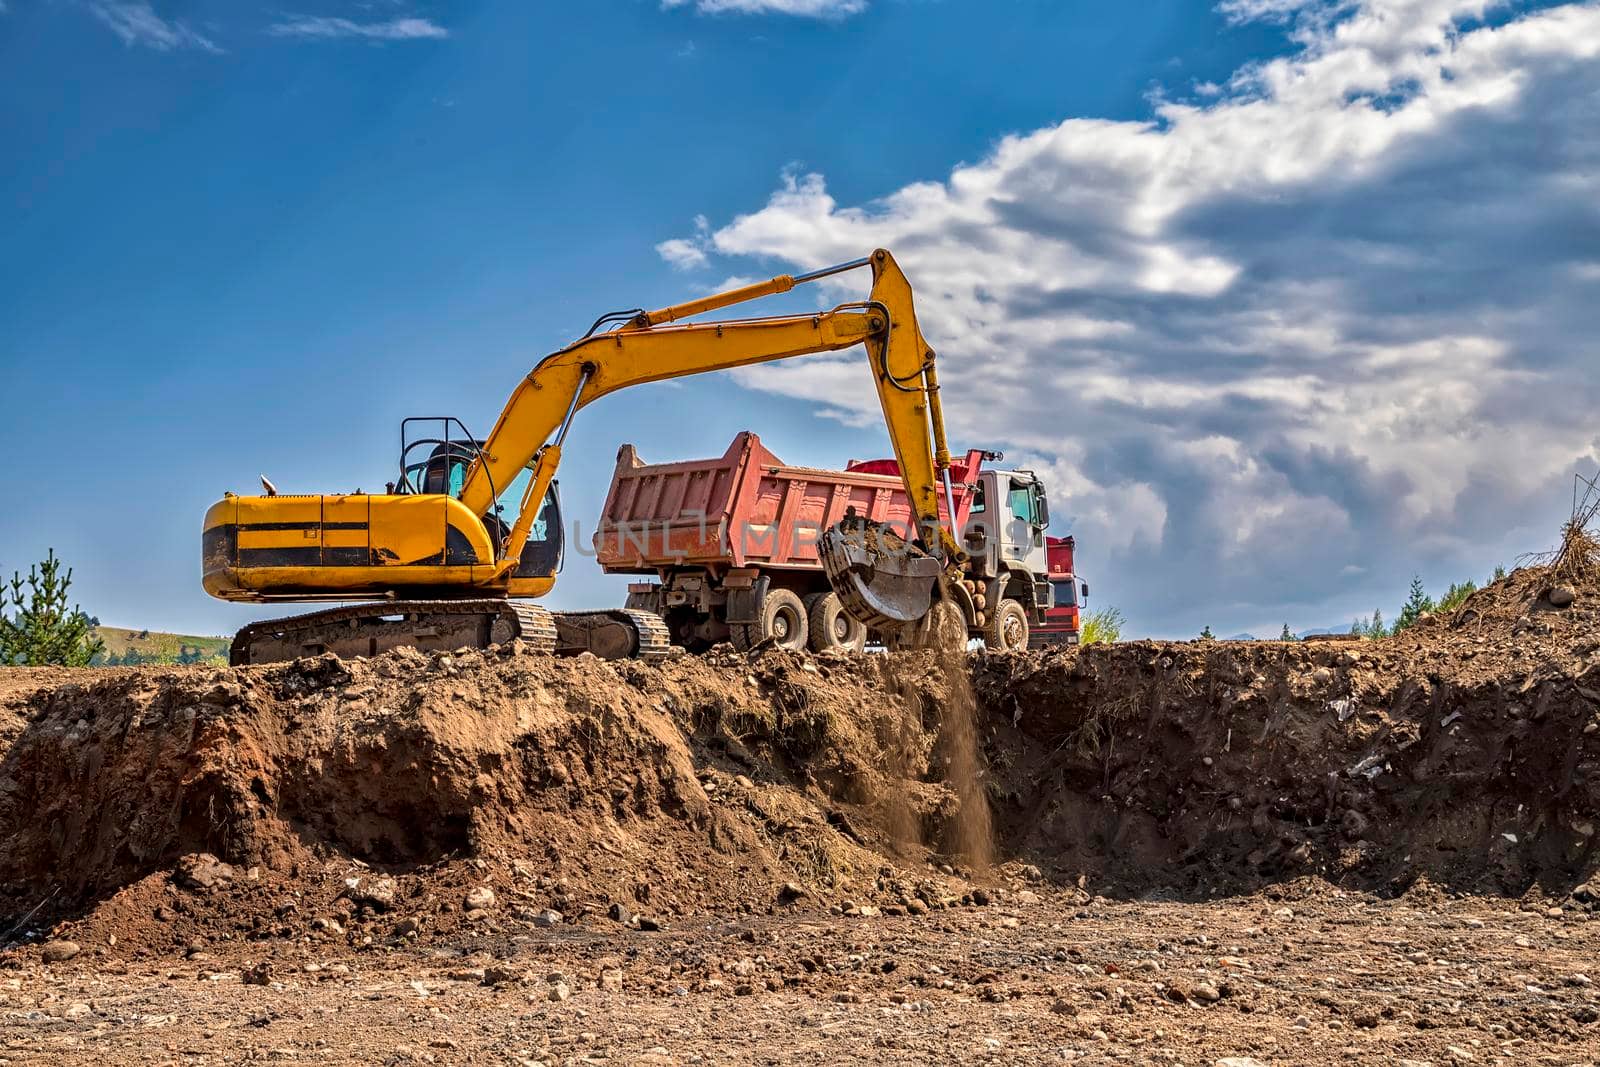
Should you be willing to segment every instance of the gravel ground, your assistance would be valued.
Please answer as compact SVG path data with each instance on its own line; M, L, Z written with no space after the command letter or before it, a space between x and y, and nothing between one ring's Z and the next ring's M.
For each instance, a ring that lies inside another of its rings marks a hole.
M186 956L121 959L115 946L82 945L72 959L47 964L38 946L12 951L0 965L0 1063L226 1063L263 1060L327 1063L694 1064L892 1062L1251 1064L1379 1063L1592 1064L1600 1061L1600 993L1593 984L1600 928L1584 910L1499 898L1447 896L1424 888L1387 901L1311 881L1259 894L1207 902L1111 901L1059 890L996 890L990 904L902 916L798 911L795 915L687 921L656 933L602 924L441 945L351 948L317 941L212 943Z

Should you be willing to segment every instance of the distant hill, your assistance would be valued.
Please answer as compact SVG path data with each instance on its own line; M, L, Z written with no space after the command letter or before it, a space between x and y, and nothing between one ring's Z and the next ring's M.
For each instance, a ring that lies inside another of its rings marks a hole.
M1295 635L1297 639L1303 640L1311 636L1325 636L1329 635L1342 636L1349 634L1349 625L1322 628L1313 628L1300 631ZM1277 635L1270 638L1260 638L1251 633L1244 632L1228 636L1222 640L1235 641L1278 640Z
M111 665L149 663L228 663L230 639L223 637L212 637L100 626L91 631L105 644L106 652L95 660L95 665Z

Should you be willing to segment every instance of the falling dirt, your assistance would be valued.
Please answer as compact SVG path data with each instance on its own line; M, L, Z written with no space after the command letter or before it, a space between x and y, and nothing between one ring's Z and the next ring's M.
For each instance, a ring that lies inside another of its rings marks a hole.
M994 860L994 830L986 785L987 767L980 748L979 725L980 709L964 664L949 653L942 653L940 668L948 683L947 699L942 711L939 746L947 774L946 781L955 795L958 807L947 828L945 849L948 854L964 863L980 876L987 872Z

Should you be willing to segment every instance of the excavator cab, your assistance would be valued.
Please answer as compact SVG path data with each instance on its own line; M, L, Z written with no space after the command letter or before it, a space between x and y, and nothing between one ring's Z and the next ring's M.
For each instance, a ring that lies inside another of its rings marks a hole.
M459 420L449 417L412 417L402 421L401 478L392 488L397 495L442 495L459 500L470 467L482 451L484 442L473 438ZM564 538L558 482L552 481L524 544L514 576L520 578L549 577L559 572L564 561ZM534 468L530 462L497 495L489 513L481 518L495 545L503 547ZM434 424L435 436L412 436L414 423Z

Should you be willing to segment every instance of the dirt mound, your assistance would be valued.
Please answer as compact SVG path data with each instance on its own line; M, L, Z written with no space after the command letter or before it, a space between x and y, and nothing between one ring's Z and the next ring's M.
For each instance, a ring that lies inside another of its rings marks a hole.
M1600 568L1594 561L1592 543L1582 530L1570 531L1550 565L1520 567L1504 577L1474 592L1453 611L1425 616L1415 628L1401 636L1449 649L1462 647L1455 641L1459 636L1493 642L1492 652L1524 654L1551 639L1557 648L1600 632Z
M921 865L920 838L936 841L958 804L948 789L927 779L943 692L932 662L911 657L809 658L787 654L677 659L658 667L553 658L508 651L427 656L406 649L370 662L345 663L332 656L277 667L172 671L74 672L70 683L24 693L29 721L0 764L0 878L13 916L50 893L57 904L92 903L198 853L218 857L231 873L213 880L226 888L280 879L339 884L360 868L442 884L484 881L483 870L451 861L495 859L497 871L517 873L530 909L680 912L771 904L786 882L808 892L903 899L915 889L885 865L901 852ZM884 769L888 752L906 781L889 780ZM902 818L881 818L891 796Z
M325 657L270 667L0 672L0 928L73 916L93 938L170 952L198 937L388 939L473 930L496 935L587 922L657 925L688 915L817 906L927 910L974 893L962 858L982 854L962 832L990 820L997 868L979 881L1043 875L1104 894L1201 897L1316 876L1352 888L1394 891L1424 878L1448 889L1562 895L1594 873L1600 796L1600 591L1581 584L1565 607L1550 601L1548 576L1523 569L1399 638L1370 642L1147 642L937 661L930 654L842 655L722 651L650 665L530 655L517 647L439 656L402 650L365 662ZM963 746L950 718L968 684L976 695L977 790L962 787Z
M1550 608L1544 575L1521 571L1477 594L1456 613L1389 640L1354 642L1141 642L983 661L977 685L991 712L993 786L1007 815L1006 845L1061 877L1079 876L1134 892L1164 889L1186 896L1253 888L1271 880L1311 873L1357 888L1399 888L1421 877L1458 889L1520 894L1533 885L1560 896L1595 871L1600 788L1600 637L1591 612L1600 599L1586 588L1564 609Z

